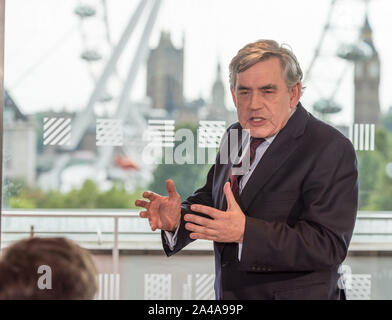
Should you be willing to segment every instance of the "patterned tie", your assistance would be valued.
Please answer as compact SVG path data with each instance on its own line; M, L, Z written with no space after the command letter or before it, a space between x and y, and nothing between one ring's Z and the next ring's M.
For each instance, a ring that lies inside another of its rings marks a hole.
M238 203L239 193L239 184L240 180L242 177L242 175L234 175L230 172L230 182L232 191L235 198ZM266 140L263 138L253 138L252 136L250 144L250 164L251 166L254 161L257 147ZM237 166L241 166L241 162L240 164L236 165Z

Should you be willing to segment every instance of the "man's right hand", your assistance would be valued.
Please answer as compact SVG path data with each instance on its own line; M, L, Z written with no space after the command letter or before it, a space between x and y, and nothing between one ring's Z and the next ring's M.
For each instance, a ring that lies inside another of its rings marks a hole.
M159 195L150 191L143 192L143 197L148 199L150 201L140 200L136 200L135 205L146 209L146 211L140 211L140 217L144 218L148 218L152 231L159 229L169 231L175 231L180 222L181 212L181 201L180 196L177 192L173 181L169 179L166 182L166 188L168 192L168 197Z

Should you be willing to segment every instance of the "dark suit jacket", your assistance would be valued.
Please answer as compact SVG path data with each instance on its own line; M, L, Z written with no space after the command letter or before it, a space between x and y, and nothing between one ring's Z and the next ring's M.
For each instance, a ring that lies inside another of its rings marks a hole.
M234 244L214 243L216 277L215 282L216 299L345 299L345 292L338 285L339 273L338 268L346 257L356 218L358 195L358 181L356 156L352 143L337 130L315 118L298 103L296 111L275 138L261 159L240 195L239 204L246 216L242 253L240 261L236 259L226 260L224 252ZM232 164L220 164L218 158L208 173L206 184L182 203L182 214L177 243L172 252L163 238L164 251L169 256L174 254L190 243L189 232L184 227L183 215L189 211L189 204L199 203L226 211L227 205L223 190L224 183L228 181ZM229 128L241 128L238 122Z

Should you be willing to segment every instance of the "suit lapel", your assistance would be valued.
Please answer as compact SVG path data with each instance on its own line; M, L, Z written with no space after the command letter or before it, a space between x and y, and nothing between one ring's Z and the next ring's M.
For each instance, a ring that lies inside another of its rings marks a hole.
M225 196L223 190L223 188L226 182L229 181L230 173L232 165L227 165L225 169L225 171L223 175L223 178L219 192L220 193L219 210L226 211L227 209L227 204Z
M218 196L217 195L218 203L218 209L222 211L227 211L227 202L223 190L223 188L226 182L229 181L230 174L233 164L231 160L233 156L229 156L228 163L223 165L222 172L219 176L219 181L216 181L218 188L217 192ZM242 128L238 122L233 125L231 129L238 129L238 142L242 141ZM222 255L224 247L225 247L226 243L215 242L216 249L218 250L220 256ZM236 150L230 150L229 145L230 147L230 134L228 134L227 139L222 143L227 143L227 151L228 149L231 155L232 152L236 152ZM237 158L240 152L238 150ZM236 163L238 162L234 161ZM234 159L234 154L233 157Z
M291 137L285 137L282 135L276 137L265 153L252 174L241 193L239 201L239 204L243 211L246 212L253 199L275 173L293 153L297 147L296 141Z
M229 179L233 164L232 159L236 159L235 163L239 162L237 161L242 149L242 128L238 122L231 128L237 130L238 135L237 140L239 144L239 151L235 150L230 150L230 133L227 137L227 140L225 141L227 150L229 150L230 155L228 158L228 163L225 165L223 167L220 181L217 181L217 185L219 186L218 193L218 198L219 200L218 205L218 209L224 211L227 209L227 204L223 190L225 184Z

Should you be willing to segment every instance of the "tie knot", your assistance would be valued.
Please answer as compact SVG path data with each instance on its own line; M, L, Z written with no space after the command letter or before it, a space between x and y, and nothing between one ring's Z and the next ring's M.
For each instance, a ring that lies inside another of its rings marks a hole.
M249 147L250 155L250 164L252 165L253 162L255 158L256 152L257 147L266 140L263 138L255 138L251 137L250 144L250 149ZM242 159L241 162L238 164L234 164L233 167L241 167L242 165Z
M266 140L263 138L253 138L252 136L250 144L250 164L252 164L255 158L256 152L257 147L263 142Z
M263 138L256 138L252 137L250 143L250 149L254 151L255 150L256 150L259 145L265 141L265 139Z

